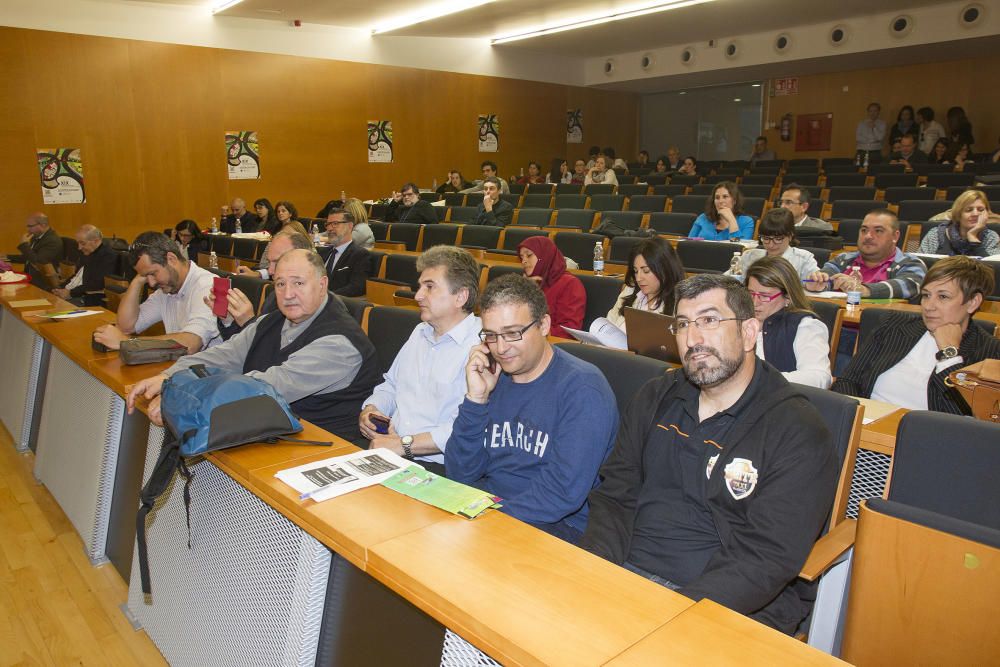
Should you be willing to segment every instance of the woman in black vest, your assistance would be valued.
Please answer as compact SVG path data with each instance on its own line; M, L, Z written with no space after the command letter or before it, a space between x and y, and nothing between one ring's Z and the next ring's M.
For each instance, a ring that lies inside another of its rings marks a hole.
M746 274L746 284L755 305L755 316L762 324L757 343L756 354L779 370L788 381L825 389L830 387L832 379L830 363L829 333L825 324L815 317L801 284L797 271L788 261L778 256L763 257L751 265Z

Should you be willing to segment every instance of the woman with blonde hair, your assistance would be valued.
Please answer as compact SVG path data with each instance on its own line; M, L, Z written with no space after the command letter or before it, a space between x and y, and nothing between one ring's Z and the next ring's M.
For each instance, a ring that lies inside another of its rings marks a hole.
M761 323L755 354L779 370L788 381L825 389L830 387L832 380L830 362L829 333L826 325L816 317L804 292L798 272L787 260L779 256L767 256L756 261L749 268L746 275L746 285L753 300L756 319Z
M375 245L375 239L371 228L368 223L368 216L364 204L358 198L349 198L343 205L344 210L348 212L354 217L355 223L352 235L352 241L360 247L367 249L372 249Z
M950 211L950 218L928 232L922 240L920 246L920 252L930 254L953 255L964 255L984 257L1000 253L1000 234L986 227L993 215L990 210L989 200L981 190L967 190L957 197Z

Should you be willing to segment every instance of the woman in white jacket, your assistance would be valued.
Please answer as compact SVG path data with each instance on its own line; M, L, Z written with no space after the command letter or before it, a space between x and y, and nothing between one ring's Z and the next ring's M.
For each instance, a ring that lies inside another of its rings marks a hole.
M791 212L783 208L769 210L762 218L760 222L758 236L761 247L743 252L740 261L740 273L735 275L731 269L725 273L742 281L750 266L755 262L765 257L782 257L792 265L802 280L807 279L810 274L819 270L815 257L811 252L796 247L794 216Z

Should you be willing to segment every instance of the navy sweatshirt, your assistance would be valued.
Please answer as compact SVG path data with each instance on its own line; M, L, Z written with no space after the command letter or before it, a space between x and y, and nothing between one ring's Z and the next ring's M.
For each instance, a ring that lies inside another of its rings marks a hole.
M447 477L502 497L503 511L531 524L554 524L564 520L566 525L581 531L587 526L587 495L598 483L598 470L610 451L616 435L619 417L615 397L606 379L596 367L554 347L554 355L549 365L540 377L529 383L516 384L503 373L485 405L466 400L461 405L445 450Z

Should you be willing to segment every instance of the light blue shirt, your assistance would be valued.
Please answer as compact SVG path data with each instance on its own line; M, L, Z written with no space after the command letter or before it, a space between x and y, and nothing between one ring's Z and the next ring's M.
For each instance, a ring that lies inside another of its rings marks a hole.
M705 213L698 215L688 237L710 240L728 240L735 239L752 240L755 224L754 219L747 215L736 215L739 232L731 233L728 228L720 231L716 228L715 224L709 220Z
M429 432L436 446L443 452L451 434L454 421L466 392L465 370L471 348L480 343L478 335L482 328L481 319L470 313L465 319L437 339L432 326L425 322L418 324L384 376L384 382L377 386L363 406L373 405L381 412L390 417L396 432L401 435L412 435ZM415 457L419 459L444 464L443 453Z

